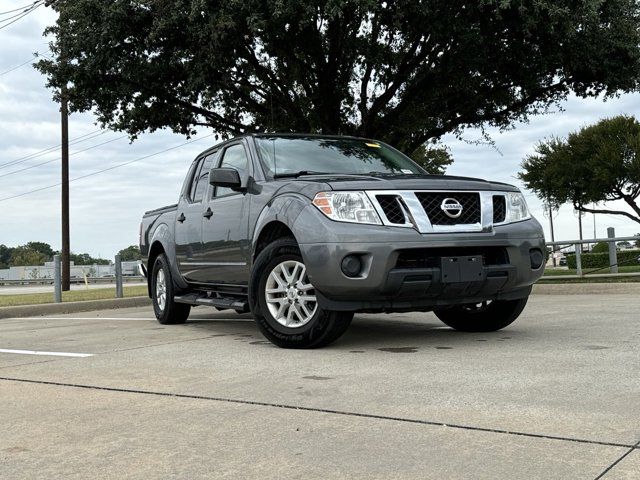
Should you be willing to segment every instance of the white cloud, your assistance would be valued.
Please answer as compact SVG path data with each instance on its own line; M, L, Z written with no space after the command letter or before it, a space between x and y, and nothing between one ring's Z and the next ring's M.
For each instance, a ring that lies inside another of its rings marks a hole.
M111 258L119 249L138 242L138 227L141 215L146 210L175 202L188 166L197 153L214 143L212 137L100 175L71 183L71 237L73 250ZM501 154L491 147L465 143L450 135L443 138L452 150L456 162L448 172L456 175L473 176L518 184L515 178L522 160L540 139L553 135L564 136L569 132L606 116L628 113L640 117L640 95L634 93L607 102L570 98L564 105L565 111L532 118L530 123L517 125L515 129L505 132L489 131ZM60 140L58 105L53 103L44 77L27 65L0 77L0 175L58 157L56 152L26 161L9 168L2 168L2 164L58 144ZM36 193L1 202L0 243L15 245L39 239L60 248L59 186ZM166 131L143 136L131 145L125 138L71 157L71 179L162 150L185 141L182 137ZM41 31L56 18L48 8L41 8L8 28L0 30L0 73L24 62L36 51L46 52L47 43ZM57 161L0 179L0 199L60 182L60 165ZM563 206L556 219L556 239L577 238L577 220L570 208ZM619 234L633 234L640 230L640 226L628 220L610 216L597 216L598 236L605 236L606 226L614 226ZM96 130L95 119L89 113L71 115L69 137L74 138ZM117 137L119 133L108 133L71 147L71 153ZM538 200L527 192L532 212L549 228ZM15 2L0 0L0 11L15 8ZM592 218L585 218L586 236L592 235ZM467 131L463 137L476 140L481 134L476 131Z

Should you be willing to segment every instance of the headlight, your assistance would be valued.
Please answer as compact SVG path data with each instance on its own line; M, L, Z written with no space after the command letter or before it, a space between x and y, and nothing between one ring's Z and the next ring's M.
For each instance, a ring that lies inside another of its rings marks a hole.
M334 191L330 192L320 192L314 197L313 204L323 213L329 218L337 221L381 225L382 221L365 193L361 191L345 192Z
M509 192L505 195L506 199L506 212L505 223L508 223L520 221L530 218L530 214L523 194L519 192Z

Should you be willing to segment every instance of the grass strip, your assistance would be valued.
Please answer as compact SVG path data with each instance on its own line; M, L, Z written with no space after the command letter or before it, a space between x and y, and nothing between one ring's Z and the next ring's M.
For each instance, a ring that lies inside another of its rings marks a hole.
M53 300L53 292L48 293L23 294L11 295L0 295L0 307L54 303ZM67 302L110 299L115 298L115 286L107 288L80 290L74 290L62 293L63 302ZM125 297L147 296L147 287L143 285L128 286L124 285L123 292Z
M543 278L558 275L577 275L577 269L547 268L545 271ZM618 266L618 273L636 273L640 272L640 265L632 265L630 266ZM598 270L597 274L604 274L609 273L609 269ZM583 268L583 274L588 275L588 272L595 269Z

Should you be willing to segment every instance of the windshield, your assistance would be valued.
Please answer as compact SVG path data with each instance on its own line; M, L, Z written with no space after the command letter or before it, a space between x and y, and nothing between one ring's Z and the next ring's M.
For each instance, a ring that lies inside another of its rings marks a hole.
M395 150L381 143L369 140L348 138L292 137L265 136L255 138L257 147L263 164L271 176L293 175L300 171L307 174L320 173L343 174L389 174L393 175L416 174L425 174L420 168L407 157Z

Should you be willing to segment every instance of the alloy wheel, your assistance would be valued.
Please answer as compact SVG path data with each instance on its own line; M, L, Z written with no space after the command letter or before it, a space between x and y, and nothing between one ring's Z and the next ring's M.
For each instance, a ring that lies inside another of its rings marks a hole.
M166 286L166 277L163 269L159 269L157 273L156 280L156 299L158 307L163 312L166 304L167 289Z
M268 309L275 320L280 324L289 328L295 328L303 326L312 319L318 307L314 287L309 281L304 263L294 260L287 260L276 265L270 273L265 286L265 296Z

